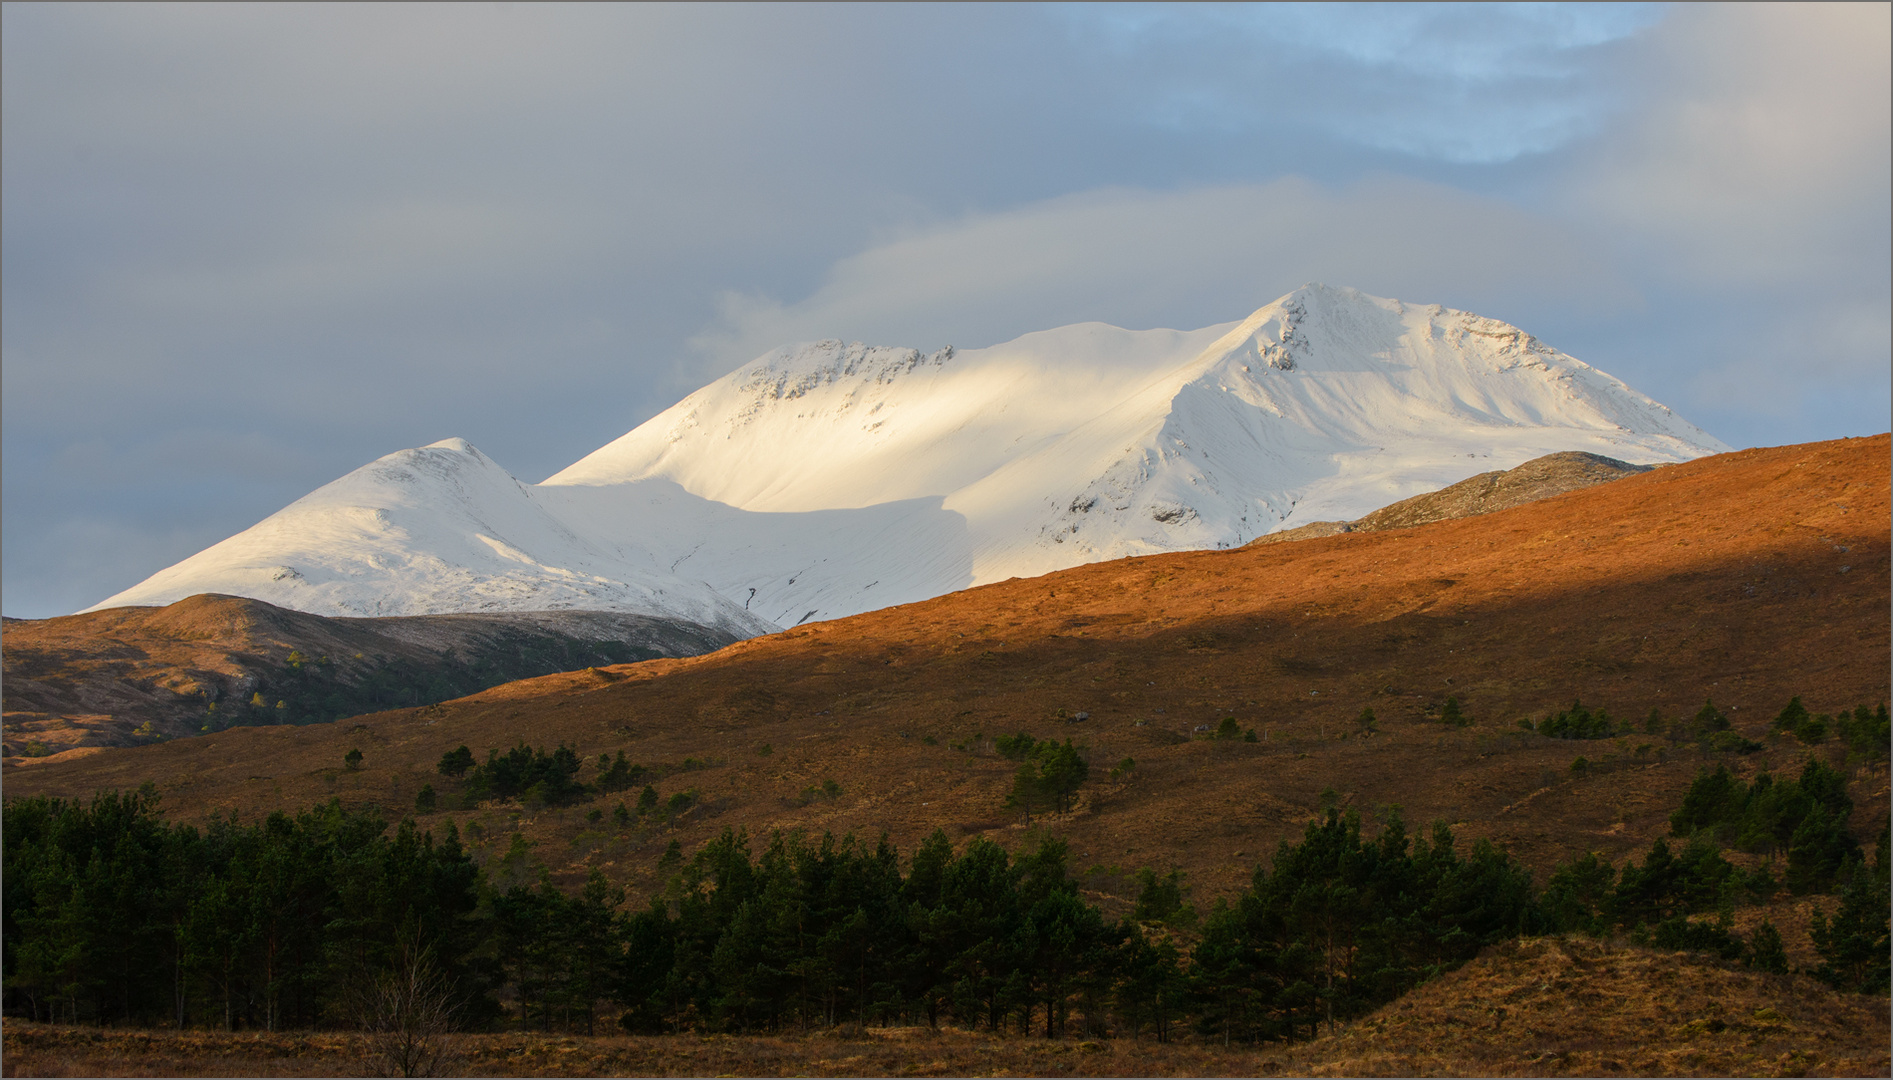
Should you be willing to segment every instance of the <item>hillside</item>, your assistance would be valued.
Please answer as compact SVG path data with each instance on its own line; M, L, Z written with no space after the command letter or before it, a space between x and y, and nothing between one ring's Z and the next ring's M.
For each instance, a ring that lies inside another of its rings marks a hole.
M1810 749L1766 731L1791 694L1824 712L1889 697L1888 437L1719 454L1477 517L1233 550L1176 553L1084 566L741 642L709 655L545 676L429 708L379 713L347 724L251 729L9 770L8 797L156 784L171 812L191 819L236 809L246 817L330 798L404 813L424 783L454 794L434 768L443 751L568 743L588 758L618 750L650 768L659 794L692 805L618 826L611 798L559 810L501 804L425 816L429 828L457 821L492 859L519 841L567 882L594 866L641 894L656 883L655 860L673 838L688 851L725 828L885 832L906 853L936 827L1016 845L1031 839L1004 799L1014 765L993 752L996 735L1022 731L1086 745L1092 769L1074 812L1033 822L1069 840L1096 899L1121 906L1136 867L1183 868L1203 900L1229 891L1329 799L1358 809L1370 822L1398 803L1409 821L1449 821L1462 840L1491 836L1538 870L1587 849L1621 860L1667 830L1667 815L1702 766L1791 771ZM1660 710L1653 733L1571 742L1520 730L1516 721L1568 706L1574 697L1632 719ZM1832 741L1813 750L1852 773L1856 832L1869 841L1889 811L1886 767L1851 763ZM1708 696L1762 749L1749 755L1708 749L1678 731ZM1257 742L1207 740L1198 730L1229 716ZM1460 729L1437 721L1449 694L1475 722ZM1356 726L1363 707L1374 709L1377 731ZM365 755L358 771L342 766L351 747Z
M1093 322L1047 330L984 349L922 351L827 341L784 346L729 374L539 484L526 484L461 439L389 454L95 607L164 604L201 592L241 595L312 613L349 616L564 609L609 610L679 618L743 636L908 603L974 586L1135 555L1233 547L1308 522L1357 517L1389 503L1555 452L1583 452L1645 464L1684 461L1727 447L1618 380L1506 324L1469 313L1310 284L1234 321L1196 330L1125 330Z
M1477 959L1338 1032L1291 1049L1278 1064L1279 1071L1303 1075L1364 1076L1766 1076L1883 1076L1889 1067L1887 999L1839 994L1805 977L1768 976L1692 955L1647 950L1581 937L1515 940L1489 949Z
M692 624L629 614L584 611L350 619L324 618L238 597L198 595L161 608L134 607L40 620L7 620L0 632L0 664L4 664L4 761L10 766L30 754L44 759L102 746L137 746L242 724L309 723L397 704L428 704L515 679L603 663L700 654L730 643L735 635Z
M5 715L0 760L27 754L43 757L96 746L132 746L244 725L312 722L403 704L430 704L514 679L640 659L697 655L733 642L738 635L683 622L615 612L565 611L344 619L315 616L244 598L199 595L160 608L120 608L43 620L7 620L4 631ZM1648 470L1594 455L1564 451L1397 503L1352 523L1320 523L1264 537L1257 544L1414 524L1495 510ZM292 669L292 651L319 663ZM262 709L245 705L258 693L266 700Z

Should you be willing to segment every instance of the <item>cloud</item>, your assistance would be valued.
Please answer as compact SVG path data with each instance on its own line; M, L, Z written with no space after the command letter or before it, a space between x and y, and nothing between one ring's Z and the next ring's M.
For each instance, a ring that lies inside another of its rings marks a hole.
M1571 5L5 5L0 8L0 206L7 614L78 608L272 511L309 489L390 450L463 435L528 480L553 471L781 340L828 336L967 347L1074 320L1188 327L1233 318L1312 278L1506 318L1664 399L1733 443L1821 437L1886 424L1888 285L1887 7ZM80 549L117 577L86 576Z
M1893 159L1892 7L1885 4L1683 5L1628 58L1622 76L1640 83L1640 104L1580 159L1566 176L1563 196L1575 209L1613 225L1656 270L1690 287L1767 286L1816 277L1856 276L1864 266L1886 267L1889 247L1889 164Z
M812 296L789 302L753 295L727 295L721 321L692 339L708 372L718 373L786 341L839 337L926 347L987 345L1036 329L1085 320L1189 329L1239 318L1299 285L1315 280L1420 302L1442 302L1527 319L1531 310L1548 305L1621 306L1636 303L1634 292L1588 251L1581 238L1502 202L1398 177L1380 177L1333 190L1302 179L1167 192L1110 190L1060 198L911 233L839 261Z

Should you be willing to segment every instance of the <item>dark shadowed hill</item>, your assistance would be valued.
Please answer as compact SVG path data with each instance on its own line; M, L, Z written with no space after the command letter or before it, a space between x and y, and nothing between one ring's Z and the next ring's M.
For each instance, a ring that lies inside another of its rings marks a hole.
M200 595L163 607L129 607L41 620L7 620L4 626L4 752L8 759L59 754L90 747L139 745L243 725L319 722L400 705L430 704L513 680L601 664L701 654L731 643L732 635L688 623L627 614L577 611L328 619L241 597Z

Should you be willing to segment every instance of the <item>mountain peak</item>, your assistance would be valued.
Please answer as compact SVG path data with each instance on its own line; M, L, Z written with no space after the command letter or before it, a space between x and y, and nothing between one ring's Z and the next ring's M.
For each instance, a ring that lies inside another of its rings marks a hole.
M328 615L574 607L675 614L745 633L923 599L967 586L1107 559L1181 549L1231 547L1314 520L1353 520L1390 503L1561 450L1639 462L1676 462L1727 448L1621 382L1496 319L1312 282L1233 322L1191 331L1129 330L1092 322L1039 331L986 349L923 351L828 339L772 349L536 486L521 483L460 438L387 456L106 603L164 603L192 592L223 591Z

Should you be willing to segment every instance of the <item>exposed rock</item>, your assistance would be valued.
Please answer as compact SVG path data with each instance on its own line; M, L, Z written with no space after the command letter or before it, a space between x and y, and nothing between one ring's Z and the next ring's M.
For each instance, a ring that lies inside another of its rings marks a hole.
M1485 472L1437 491L1397 502L1351 522L1322 521L1263 536L1251 544L1265 544L1316 538L1351 532L1366 532L1413 527L1439 521L1468 517L1495 512L1651 470L1653 466L1637 465L1586 452L1566 451L1542 456L1509 470Z

